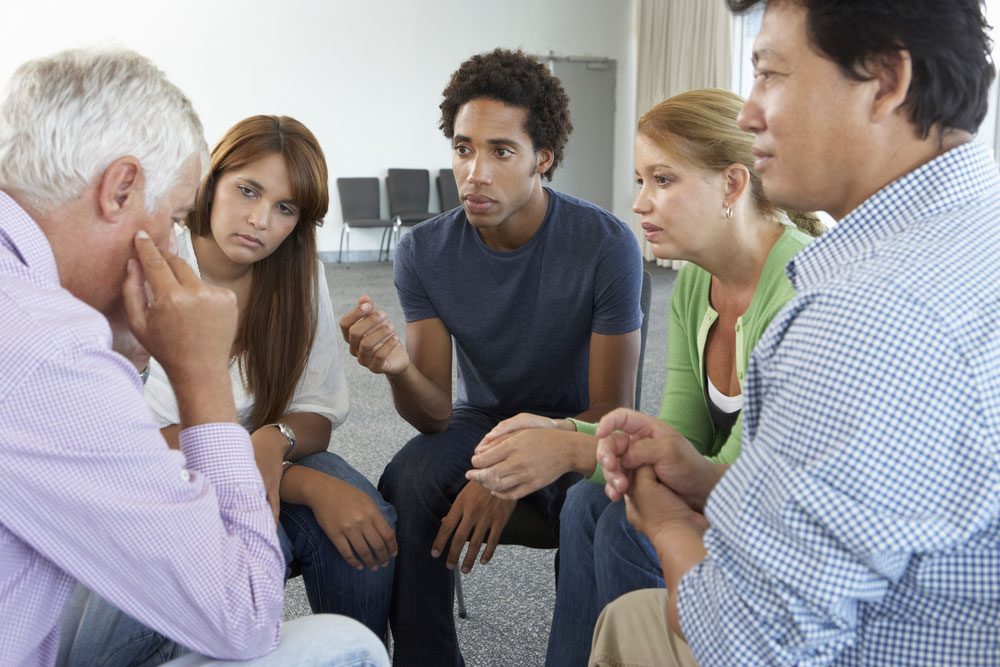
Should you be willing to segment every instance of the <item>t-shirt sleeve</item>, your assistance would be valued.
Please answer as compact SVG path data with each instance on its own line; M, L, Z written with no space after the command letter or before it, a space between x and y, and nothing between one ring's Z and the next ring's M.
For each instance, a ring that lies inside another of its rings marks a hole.
M348 388L341 362L340 347L340 337L336 331L332 302L323 264L317 259L318 269L316 286L317 326L315 338L302 376L288 408L289 413L313 412L328 418L334 428L343 423L348 415L350 405Z
M394 258L394 281L401 307L403 311L405 321L409 322L440 317L427 294L419 277L416 265L413 232L401 238L397 246Z
M643 269L638 244L632 232L622 223L618 223L601 248L595 269L594 308L592 332L604 335L618 335L632 332L641 327L642 319L640 299Z

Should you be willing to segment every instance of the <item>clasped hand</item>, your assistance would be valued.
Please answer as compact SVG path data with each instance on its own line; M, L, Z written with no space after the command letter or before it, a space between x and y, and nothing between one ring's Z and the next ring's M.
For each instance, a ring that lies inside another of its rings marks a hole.
M572 436L581 435L561 429L560 422L544 416L523 413L501 422L488 433L477 446L471 461L474 468L466 473L466 478L480 483L501 499L517 500L553 482L572 469L572 446L580 444L572 442Z
M657 481L677 495L695 512L701 512L710 493L725 471L725 466L710 462L703 456L676 430L659 419L633 410L621 408L608 413L601 421L596 434L598 438L597 455L602 465L606 482L606 494L614 501L631 492L634 471L644 466L650 467Z

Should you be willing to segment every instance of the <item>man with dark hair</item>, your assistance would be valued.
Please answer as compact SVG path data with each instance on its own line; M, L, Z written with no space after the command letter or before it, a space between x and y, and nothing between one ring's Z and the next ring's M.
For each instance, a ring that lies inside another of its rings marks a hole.
M772 323L753 353L747 380L743 455L716 485L701 517L680 500L685 471L664 465L680 437L662 423L624 409L603 418L598 433L610 497L626 499L629 519L646 537L665 574L668 589L633 592L608 605L595 631L591 664L602 665L997 665L1000 612L1000 175L986 150L971 139L986 113L988 90L994 74L983 8L977 0L878 1L770 0L754 48L755 86L740 116L740 125L756 134L755 153L766 193L779 205L805 210L827 210L841 221L792 260L786 270L798 295ZM729 0L733 9L744 10L758 2Z
M632 404L639 345L641 262L636 239L622 222L596 206L541 186L558 164L571 128L566 93L546 66L520 52L498 50L471 58L459 68L444 91L441 128L452 143L453 166L462 206L417 226L398 244L394 279L407 323L405 347L367 296L340 321L344 335L360 364L387 376L399 414L421 432L404 446L383 473L379 491L397 508L399 549L391 621L394 639L394 665L463 665L453 620L454 569L466 541L470 542L461 569L468 573L485 541L480 564L488 563L515 508L515 502L496 498L482 484L465 480L474 448L497 423L520 412L535 412L551 423L568 416L597 419L614 407ZM530 508L542 516L554 535L566 489L582 475L569 472L518 502L521 511ZM452 404L452 340L459 365L457 398Z

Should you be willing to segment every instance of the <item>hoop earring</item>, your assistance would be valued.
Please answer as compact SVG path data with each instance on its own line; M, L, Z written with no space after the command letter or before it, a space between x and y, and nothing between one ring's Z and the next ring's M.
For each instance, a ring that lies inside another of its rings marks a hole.
M734 213L733 212L733 206L729 206L725 211L725 215L726 219L731 221L733 218Z

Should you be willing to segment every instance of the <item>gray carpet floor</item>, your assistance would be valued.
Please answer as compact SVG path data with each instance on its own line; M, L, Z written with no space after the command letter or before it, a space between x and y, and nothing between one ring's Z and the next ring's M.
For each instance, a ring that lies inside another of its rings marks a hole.
M460 642L467 663L470 667L542 665L544 659L554 598L553 551L501 545L488 566L477 566L463 579L469 618L456 620ZM330 447L375 483L380 473L395 453L416 431L395 413L386 380L363 369L342 347L341 354L351 394L351 412L347 422L333 433ZM392 280L392 266L388 261L350 264L327 264L327 276L337 317L351 308L362 293L370 295L378 308L385 309L400 333L404 324ZM668 298L677 273L651 264L645 265L653 279L652 303L644 364L641 403L643 411L654 415L659 409L666 363ZM310 613L300 577L287 583L285 601L286 619Z

